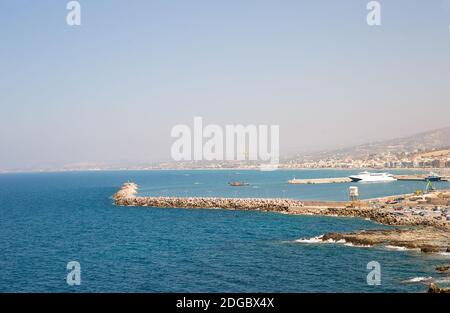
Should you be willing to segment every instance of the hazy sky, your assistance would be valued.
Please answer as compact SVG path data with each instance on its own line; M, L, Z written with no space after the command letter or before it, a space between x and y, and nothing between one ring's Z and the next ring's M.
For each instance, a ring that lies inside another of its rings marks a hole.
M450 0L418 1L410 0L382 1L382 27L369 27L366 22L366 1L236 0L155 0L149 1L81 0L81 27L71 27L66 24L66 1L0 0L0 169L63 165L73 163L123 163L146 162L170 158L171 128L177 124L192 124L194 116L202 116L206 124L280 124L281 151L286 154L294 151L342 146L405 135L450 125Z

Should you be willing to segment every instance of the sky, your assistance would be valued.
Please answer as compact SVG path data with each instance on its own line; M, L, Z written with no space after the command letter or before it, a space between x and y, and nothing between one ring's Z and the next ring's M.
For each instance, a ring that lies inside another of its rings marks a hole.
M174 140L170 135L171 128L179 124L192 125L194 116L201 116L205 124L279 125L281 154L332 148L403 136L450 125L450 0L412 0L380 1L382 26L369 26L366 21L368 1L352 0L213 0L81 0L81 26L69 26L66 22L66 0L0 0L0 170L22 168L57 167L69 164L131 164L170 160L170 148Z

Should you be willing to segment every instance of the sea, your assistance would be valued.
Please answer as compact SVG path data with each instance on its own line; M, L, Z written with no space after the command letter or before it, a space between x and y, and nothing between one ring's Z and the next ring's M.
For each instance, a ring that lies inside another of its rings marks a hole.
M139 184L139 194L151 196L198 196L287 198L317 200L347 200L349 186L358 185L362 199L406 193L425 188L424 182L356 183L344 183L317 185L288 185L287 180L295 178L343 177L359 172L343 170L279 170L270 172L253 170L152 170L148 171L103 171L36 173L0 173L0 292L305 292L309 293L318 292L425 292L430 278L444 285L449 283L449 277L435 271L436 265L449 263L449 255L428 255L415 251L377 247L357 247L339 243L318 243L313 238L329 232L346 232L367 229L381 229L390 227L359 218L305 216L292 216L268 212L138 207L116 207L111 198L124 182L131 181ZM72 260L79 263L79 284L67 283L75 268L67 267ZM379 264L379 283L374 283L372 263ZM246 181L250 186L232 187L227 184L232 181ZM437 183L436 188L449 188L448 183ZM389 171L395 174L405 173L400 171Z

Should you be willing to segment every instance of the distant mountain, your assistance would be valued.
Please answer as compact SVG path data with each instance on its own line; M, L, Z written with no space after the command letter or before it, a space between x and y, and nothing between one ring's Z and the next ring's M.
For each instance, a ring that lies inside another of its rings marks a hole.
M357 158L366 157L370 155L375 155L388 152L396 153L400 153L404 152L411 153L423 151L430 151L434 149L440 149L450 147L450 127L447 127L416 134L411 136L375 142L350 147L318 153L313 157L322 159L331 157L336 158L350 157Z

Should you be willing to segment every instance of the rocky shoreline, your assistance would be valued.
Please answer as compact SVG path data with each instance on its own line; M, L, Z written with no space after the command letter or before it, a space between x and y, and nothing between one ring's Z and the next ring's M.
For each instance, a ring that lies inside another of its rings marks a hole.
M428 293L450 293L450 288L442 288L438 287L435 283L430 283L428 291Z
M379 230L366 230L348 233L330 233L323 235L320 239L324 242L330 241L350 243L356 246L385 246L395 248L401 248L420 251L427 253L450 253L450 233L448 229L431 227L413 227L415 228Z
M430 203L423 204L431 214L400 214L397 207L380 205L400 196L353 202L343 201L305 201L289 199L243 198L189 197L137 197L138 187L135 183L125 183L117 193L112 196L116 206L138 206L147 207L172 208L212 209L216 208L232 210L251 210L282 213L282 214L357 217L371 220L386 225L397 226L393 229L381 230L366 230L348 233L332 233L324 234L314 240L321 242L343 242L357 246L381 246L405 249L412 249L426 253L450 253L450 222L444 218L432 214L437 204L450 205L450 193L440 193L430 194L426 200ZM404 207L412 204L412 195L404 195L405 200L399 204ZM444 292L446 289L430 288L430 292Z
M422 226L443 227L447 227L448 223L445 221L441 221L430 217L414 216L404 216L396 214L395 211L391 211L377 208L372 208L367 206L353 207L351 205L343 206L308 206L304 205L303 207L290 207L287 212L288 213L294 215L312 215L333 216L356 217L367 219L383 224L393 226Z
M450 225L447 221L430 216L412 215L407 215L399 214L397 211L378 207L370 204L369 201L360 201L356 203L347 201L305 201L290 199L274 198L230 198L208 197L141 197L137 196L138 186L134 183L125 183L117 193L112 196L116 206L136 206L166 208L200 208L209 209L216 208L234 210L249 210L275 212L296 215L311 215L334 216L356 217L369 219L382 224L394 226L428 226L440 228L446 228ZM387 200L390 198L384 198L379 201Z
M210 209L218 208L232 210L252 210L297 215L343 216L348 217L357 217L371 220L385 225L396 226L406 226L401 229L383 230L368 230L350 233L332 233L323 235L322 240L332 240L337 241L342 240L357 245L387 245L412 249L418 249L423 252L450 252L450 223L442 219L438 219L434 216L408 215L400 215L397 211L372 205L367 201L361 201L357 203L347 202L319 201L304 201L288 199L242 198L191 197L137 197L138 186L134 183L125 183L113 197L116 206L140 206L144 207Z

